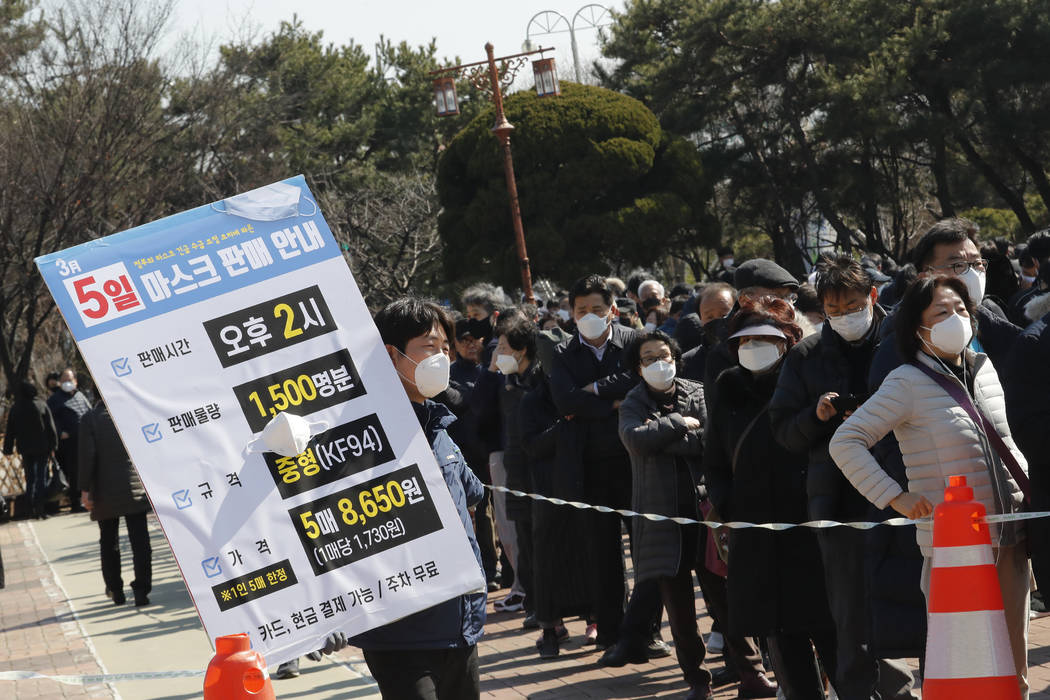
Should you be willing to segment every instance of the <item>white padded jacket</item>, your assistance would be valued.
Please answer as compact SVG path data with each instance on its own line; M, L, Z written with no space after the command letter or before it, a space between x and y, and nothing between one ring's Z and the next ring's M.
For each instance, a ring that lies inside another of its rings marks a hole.
M910 364L904 364L892 371L873 395L836 430L829 447L832 458L854 487L879 508L885 508L903 491L897 482L884 471L868 450L892 429L898 439L905 466L909 492L921 494L935 505L941 503L949 476L963 475L974 490L974 498L982 503L990 514L1019 511L1023 500L1022 492L976 424L945 390L926 374ZM1022 469L1027 473L1027 463L1011 437L1007 420L1004 393L997 374L986 355L968 350L967 366L975 368L974 391L977 406L994 425ZM925 557L932 554L932 522L917 524L917 541ZM1003 532L993 524L991 531L993 544L1015 544L1020 538L1021 529L1012 527ZM925 354L919 352L918 361L958 383L958 379ZM996 480L991 479L989 463L993 464Z

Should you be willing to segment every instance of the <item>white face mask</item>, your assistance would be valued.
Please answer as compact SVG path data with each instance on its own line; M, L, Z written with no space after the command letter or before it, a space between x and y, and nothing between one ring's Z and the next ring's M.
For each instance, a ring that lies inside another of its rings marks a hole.
M570 319L570 315L568 311L564 309L558 309L556 313L559 318L564 322L568 322Z
M673 385L676 374L676 369L675 364L660 360L642 368L641 375L644 381L652 388L657 391L666 391Z
M498 354L495 361L497 367L502 374L507 375L518 373L519 364L518 360L513 355L505 354Z
M67 393L73 393L76 389L76 384L71 381L65 381L60 384L61 390Z
M730 267L734 265L735 261L735 259L731 257L724 259L723 264L726 267Z
M273 221L300 216L299 205L302 192L299 187L285 183L277 182L224 200L225 213L235 216L258 221ZM308 198L306 201L313 205L313 212L304 216L312 216L316 211L316 205Z
M763 341L752 341L740 346L738 350L738 355L741 366L754 373L761 373L771 368L779 361L781 354L779 347L774 343Z
M840 317L829 317L827 321L835 332L848 342L854 342L863 338L870 328L873 320L873 308L869 305L863 309Z
M644 324L644 329L646 332L650 332L656 330L657 327L655 323L649 322L648 322Z
M975 306L979 305L984 297L986 282L986 273L978 271L971 267L963 274L958 276L958 279L964 282L971 300Z
M330 425L326 422L320 422L312 423L299 416L281 411L276 414L265 426L259 438L248 443L247 452L273 452L286 457L292 457L301 453L305 450L312 436L327 430Z
M1036 276L1028 276L1022 274L1021 277L1022 280L1025 284L1030 285L1034 284L1037 278Z
M937 348L946 353L957 355L961 353L969 343L972 337L972 326L969 318L965 318L957 314L953 314L952 316L935 324L932 328L921 326L919 327L930 331L930 342ZM920 338L925 345L925 340Z
M589 340L595 340L601 337L608 327L608 317L600 317L592 313L588 313L577 321L577 327L583 337Z
M440 352L430 356L416 364L413 380L419 393L426 398L432 398L447 389L449 385L450 361L444 353ZM403 353L401 353L405 358L414 363L412 359Z

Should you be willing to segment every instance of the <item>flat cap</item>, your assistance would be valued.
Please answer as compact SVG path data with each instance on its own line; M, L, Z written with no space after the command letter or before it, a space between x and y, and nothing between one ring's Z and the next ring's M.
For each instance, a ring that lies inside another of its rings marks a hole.
M734 286L739 290L757 286L770 288L785 287L797 289L799 285L798 281L786 270L772 261L760 258L746 261L738 266L734 273Z

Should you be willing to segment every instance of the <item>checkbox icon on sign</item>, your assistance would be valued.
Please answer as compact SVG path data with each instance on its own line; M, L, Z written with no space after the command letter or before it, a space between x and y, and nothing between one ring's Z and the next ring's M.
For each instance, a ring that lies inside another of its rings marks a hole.
M222 575L222 568L218 557L212 557L202 560L201 564L206 577L213 578Z
M191 507L193 503L188 489L182 489L172 493L173 500L178 510L182 510Z
M157 442L163 438L163 434L161 431L158 423L152 423L142 426L141 429L145 439L149 443Z
M118 358L111 361L111 366L116 377L123 377L132 374L132 368L128 357L121 357L123 358Z

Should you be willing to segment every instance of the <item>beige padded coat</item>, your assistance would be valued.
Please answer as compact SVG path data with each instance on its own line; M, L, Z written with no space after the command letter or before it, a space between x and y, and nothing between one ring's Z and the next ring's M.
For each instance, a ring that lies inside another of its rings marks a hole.
M922 495L935 505L941 502L949 476L964 475L974 490L974 497L991 513L1019 511L1023 498L1021 491L977 425L946 391L930 377L909 363L891 371L874 395L862 405L835 432L829 447L832 458L855 488L879 508L885 508L903 491L897 482L885 472L871 454L868 449L892 430L899 441L908 480L908 491ZM974 390L977 406L994 425L1020 466L1027 474L1027 462L1012 439L1007 421L1004 393L997 374L986 355L967 350L967 366L975 369ZM1020 538L1020 528L1010 527L1003 531L992 524L992 544L1015 544ZM931 556L932 522L917 524L917 542L925 556ZM957 383L957 378L928 356L920 352L917 360ZM992 479L988 463L993 465L996 479Z

